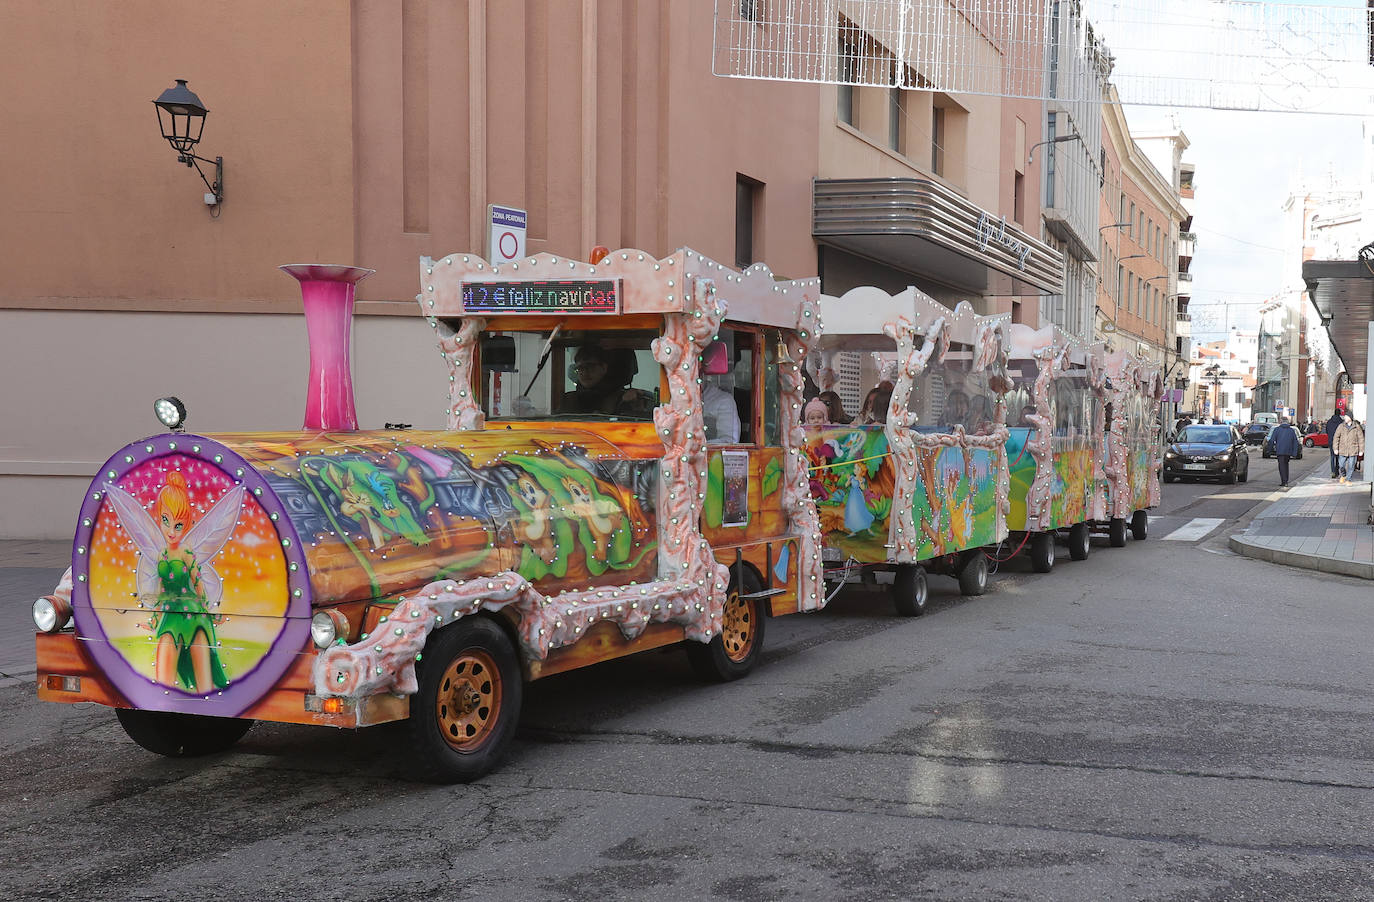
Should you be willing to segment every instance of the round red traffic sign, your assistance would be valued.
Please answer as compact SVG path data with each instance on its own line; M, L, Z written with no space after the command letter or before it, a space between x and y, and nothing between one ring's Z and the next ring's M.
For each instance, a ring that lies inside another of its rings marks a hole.
M517 237L513 231L505 231L499 236L497 244L497 250L502 260L514 260L519 250L519 242Z

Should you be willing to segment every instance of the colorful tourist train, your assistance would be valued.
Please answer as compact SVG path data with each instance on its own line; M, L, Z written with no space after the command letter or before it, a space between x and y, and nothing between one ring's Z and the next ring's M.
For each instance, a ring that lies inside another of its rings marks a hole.
M165 756L197 755L228 749L257 720L353 728L404 720L418 772L439 781L471 781L497 766L517 729L524 683L641 651L680 643L703 678L735 680L757 665L769 618L821 609L855 571L889 571L896 610L918 615L928 603L927 571L954 575L969 596L987 589L990 560L1005 560L1029 538L1037 570L1054 535L1102 529L1122 545L1126 521L1144 539L1147 508L1159 503L1158 452L1151 439L1159 392L1159 374L1136 359L937 303L913 288L893 296L872 287L822 299L817 280L778 280L760 263L740 273L686 248L660 259L638 250L601 251L589 263L543 254L497 267L471 254L421 260L418 303L448 368L446 429L358 429L347 357L354 286L369 270L308 264L282 267L300 281L311 344L305 425L298 432L194 435L180 429L186 411L173 397L156 404L166 430L123 447L100 470L78 511L71 567L54 593L36 600L38 694L45 700L107 704L136 743ZM855 358L876 374L861 423L814 422L806 383L828 392ZM1008 403L1025 417L1008 429Z

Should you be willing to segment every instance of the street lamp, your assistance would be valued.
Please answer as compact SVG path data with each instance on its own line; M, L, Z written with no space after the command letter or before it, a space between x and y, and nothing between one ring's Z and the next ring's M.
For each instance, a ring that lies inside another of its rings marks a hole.
M1058 136L1045 140L1039 141L1032 145L1028 152L1027 164L1032 163L1035 149L1044 145L1062 143L1075 140L1082 141L1084 140L1081 135L1077 133Z
M1219 409L1219 389L1222 379L1222 370L1218 364L1213 364L1203 371L1204 376L1209 378L1213 386L1214 398L1213 396L1212 414L1214 421L1217 417Z
M208 110L204 107L197 95L189 90L186 79L176 79L176 84L163 92L153 103L156 107L162 136L178 154L177 161L196 169L209 191L205 196L206 205L214 207L223 201L223 157L217 157L213 160L195 155L193 151L200 140ZM200 166L200 162L215 165L214 182L209 180Z

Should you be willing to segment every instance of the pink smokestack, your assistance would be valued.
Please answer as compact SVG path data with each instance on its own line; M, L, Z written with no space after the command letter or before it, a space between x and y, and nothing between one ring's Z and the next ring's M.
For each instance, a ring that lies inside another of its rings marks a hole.
M355 285L375 270L343 265L309 264L292 264L278 267L299 280L307 326L310 356L308 390L303 429L324 431L350 431L358 429L351 375L349 349Z

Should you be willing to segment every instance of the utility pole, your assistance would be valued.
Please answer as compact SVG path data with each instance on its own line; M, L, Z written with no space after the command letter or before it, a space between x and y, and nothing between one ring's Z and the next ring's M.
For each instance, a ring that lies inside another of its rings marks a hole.
M1220 406L1219 400L1220 394L1219 389L1221 382L1221 367L1217 364L1213 364L1204 371L1204 375L1210 378L1213 388L1212 416L1215 421L1218 417Z

